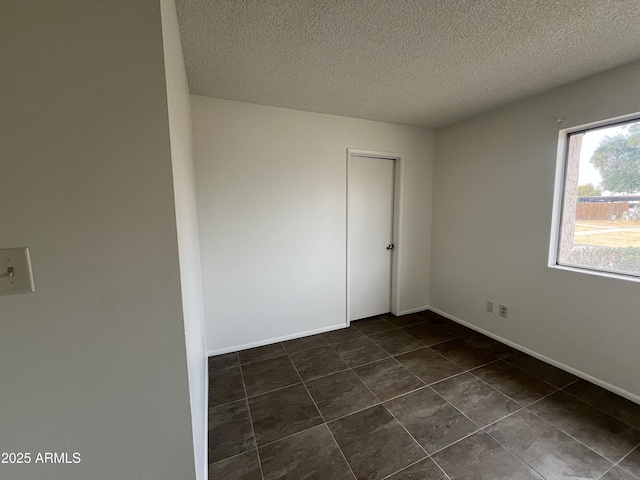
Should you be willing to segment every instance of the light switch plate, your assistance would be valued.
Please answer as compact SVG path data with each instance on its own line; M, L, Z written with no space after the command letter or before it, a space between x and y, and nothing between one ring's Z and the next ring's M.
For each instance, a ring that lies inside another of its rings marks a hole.
M30 293L35 292L35 287L32 272L29 252L29 248L11 248L7 249L0 249L0 295L8 295Z

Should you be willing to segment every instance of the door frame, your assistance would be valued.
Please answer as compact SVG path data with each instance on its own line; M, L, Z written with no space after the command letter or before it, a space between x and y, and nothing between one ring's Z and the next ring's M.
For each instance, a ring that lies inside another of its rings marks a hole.
M401 311L400 306L402 251L402 212L404 185L404 164L405 154L347 148L346 175L346 281L346 306L345 310L346 320L346 326L350 326L350 262L349 239L349 168L352 157L382 159L394 161L393 227L392 232L394 247L392 254L391 281L391 313L396 314Z

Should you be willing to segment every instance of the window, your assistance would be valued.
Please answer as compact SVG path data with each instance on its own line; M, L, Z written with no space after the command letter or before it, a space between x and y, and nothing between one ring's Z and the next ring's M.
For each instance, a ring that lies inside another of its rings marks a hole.
M560 132L558 181L556 189L556 206L551 253L551 265L581 269L595 273L602 272L633 278L640 278L640 118L621 121L611 121L593 126L568 129Z

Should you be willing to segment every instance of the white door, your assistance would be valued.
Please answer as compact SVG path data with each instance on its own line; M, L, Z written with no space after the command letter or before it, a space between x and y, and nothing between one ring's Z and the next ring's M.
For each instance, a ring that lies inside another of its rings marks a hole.
M393 226L394 172L395 160L389 159L350 156L348 168L348 241L349 289L349 321L389 312L391 308L391 291Z

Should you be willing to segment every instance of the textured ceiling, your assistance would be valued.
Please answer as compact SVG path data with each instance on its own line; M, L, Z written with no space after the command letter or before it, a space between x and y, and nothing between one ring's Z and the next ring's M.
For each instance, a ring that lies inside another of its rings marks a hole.
M241 0L176 0L191 94L424 127L438 127L512 101L640 58L640 9L638 0Z

